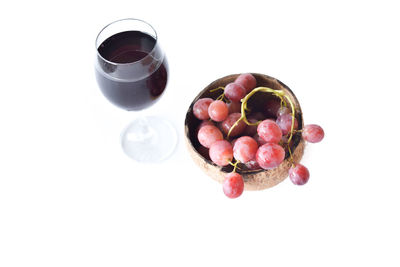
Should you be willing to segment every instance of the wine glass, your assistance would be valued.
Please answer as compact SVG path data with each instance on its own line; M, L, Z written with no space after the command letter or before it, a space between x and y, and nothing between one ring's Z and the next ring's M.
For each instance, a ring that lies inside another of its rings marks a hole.
M163 93L167 85L168 75L168 65L167 60L160 46L157 34L153 27L143 20L129 18L115 21L104 27L97 36L96 43L97 56L95 62L95 71L98 84L105 97L112 103L120 108L130 111L137 111L142 110L156 103ZM169 122L156 116L146 117L141 116L128 125L121 135L121 144L124 152L133 159L140 162L158 162L167 158L173 151L177 142L176 131Z

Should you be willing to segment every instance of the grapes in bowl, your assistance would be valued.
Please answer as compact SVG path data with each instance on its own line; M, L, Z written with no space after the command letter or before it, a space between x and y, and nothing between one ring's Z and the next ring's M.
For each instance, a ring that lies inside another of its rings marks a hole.
M190 154L196 164L209 176L222 184L225 195L231 198L235 198L241 195L244 190L262 190L276 185L289 176L293 183L299 185L305 184L309 178L308 168L300 164L306 142L316 143L323 139L324 133L321 127L314 124L304 126L300 104L293 92L284 84L278 80L267 75L254 73L244 73L231 75L218 79L210 84L197 95L191 104L187 112L185 122L185 139Z

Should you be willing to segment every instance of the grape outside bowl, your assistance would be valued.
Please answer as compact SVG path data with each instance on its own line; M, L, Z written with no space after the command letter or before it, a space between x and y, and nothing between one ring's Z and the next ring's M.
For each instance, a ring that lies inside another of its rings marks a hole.
M201 122L193 114L193 106L196 101L201 98L208 97L215 99L221 94L220 90L210 92L210 90L226 85L234 81L239 74L233 74L216 80L210 84L198 94L191 104L187 112L185 122L185 137L186 143L189 153L196 164L209 176L218 182L222 183L226 175L232 171L233 167L229 165L224 167L220 167L200 154L199 150L200 145L197 139L196 132L197 128ZM235 170L243 176L245 184L245 190L261 190L272 187L283 181L288 176L288 172L291 165L289 154L287 152L284 162L277 167L270 170ZM274 78L263 74L251 73L257 80L257 87L263 86L278 90L283 90L289 96L295 107L295 116L298 122L298 127L300 131L304 126L302 113L300 105L294 93L285 84ZM300 162L304 152L305 142L301 137L301 133L294 133L293 138L292 154L295 162ZM258 92L249 99L248 107L255 110L260 109L267 100L276 97L271 94Z

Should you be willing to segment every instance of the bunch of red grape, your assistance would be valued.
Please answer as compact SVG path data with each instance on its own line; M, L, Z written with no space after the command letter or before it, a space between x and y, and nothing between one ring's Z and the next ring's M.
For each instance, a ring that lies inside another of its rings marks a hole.
M245 115L250 125L246 124L241 111L241 100L256 87L257 81L253 75L248 73L239 75L235 81L225 86L223 95L216 100L209 98L201 98L193 105L193 113L196 118L202 121L197 129L197 137L200 144L199 153L219 166L226 166L230 164L234 166L234 170L227 175L223 183L223 190L226 196L233 198L239 197L242 193L244 188L243 176L236 172L238 164L248 170L269 170L277 167L284 161L286 153L291 151L292 140L288 137L292 135L292 121L294 117L293 128L294 132L299 132L297 119L292 115L292 111L278 100L273 98L265 102L263 110L255 112L247 111ZM301 164L292 162L292 166L289 171L289 176L292 182L297 185L303 185L309 180L309 170ZM307 125L300 131L304 140L313 143L321 141L324 136L324 131L319 125ZM229 100L224 102L225 97Z

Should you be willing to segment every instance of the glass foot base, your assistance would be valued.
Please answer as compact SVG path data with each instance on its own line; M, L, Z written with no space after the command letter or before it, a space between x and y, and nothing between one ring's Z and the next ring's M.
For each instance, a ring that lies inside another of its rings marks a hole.
M128 125L121 135L121 142L122 148L126 155L138 162L149 163L155 163L160 162L168 158L173 152L177 143L177 134L175 129L169 121L158 117L152 116L150 117L142 117L135 120Z

